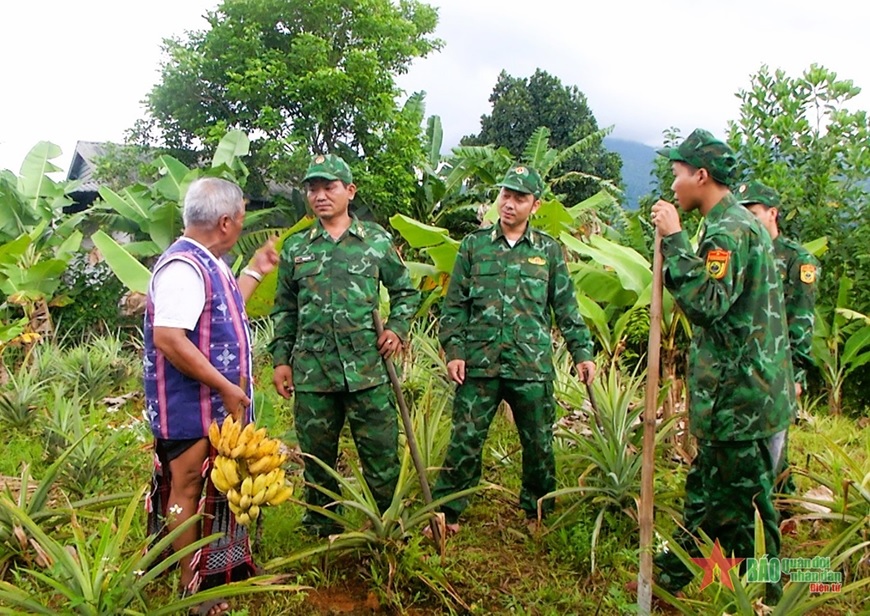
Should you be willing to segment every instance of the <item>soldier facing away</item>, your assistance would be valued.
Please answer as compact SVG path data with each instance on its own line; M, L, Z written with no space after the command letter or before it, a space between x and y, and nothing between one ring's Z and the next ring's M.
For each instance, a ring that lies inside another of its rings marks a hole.
M720 542L724 551L744 558L754 556L754 516L757 509L763 524L767 555L779 556L780 535L771 495L786 432L795 407L794 382L785 321L781 283L775 267L771 239L754 216L740 205L727 187L736 162L729 146L701 128L690 134L679 147L658 150L671 161L674 180L672 187L682 211L698 210L705 216L697 254L692 248L673 204L660 200L652 207L652 220L663 237L664 282L693 326L688 378L690 431L698 440L698 452L687 476L682 531L678 531L677 542L693 555L699 553L691 535L700 529ZM655 581L665 589L675 593L694 577L673 551L657 554L655 561L659 568ZM766 597L771 604L779 600L781 585L769 583Z
M507 402L512 409L523 450L520 507L529 519L537 518L537 500L555 488L555 465L552 428L555 418L551 332L551 310L564 337L580 379L590 383L595 374L591 338L579 311L574 288L559 244L549 236L529 225L529 216L539 208L544 185L538 171L518 164L510 169L501 183L497 204L500 217L496 225L473 232L462 241L444 305L439 338L446 354L449 379L458 384L454 401L451 438L444 464L432 494L435 499L475 486L481 477L481 449L501 399ZM450 501L442 507L450 534L459 530L458 518L467 505L467 497ZM544 513L552 508L552 500L542 502Z
M806 373L812 364L811 352L813 335L816 286L819 270L819 262L797 242L782 235L779 231L778 223L781 201L778 192L757 180L738 186L737 195L741 203L757 217L773 240L777 268L782 282L785 301L785 309L795 382L795 391L798 398L806 388ZM778 471L779 479L775 489L777 493L793 494L796 488L788 469L787 454L785 450Z
M817 283L820 265L813 255L797 242L781 234L778 224L781 202L778 192L756 180L738 187L737 194L741 204L745 206L758 218L773 240L777 269L782 280L789 337L795 380L796 396L800 396L806 389L806 372L812 365L812 344Z
M347 208L357 192L347 162L334 155L314 157L304 178L308 201L319 221L310 229L290 237L284 242L278 274L278 286L272 315L276 333L270 347L275 368L273 382L279 394L288 399L295 390L294 418L301 450L335 467L340 432L347 417L359 455L364 477L383 513L392 500L400 469L397 451L398 427L393 394L382 358L389 359L401 349L420 298L387 232L377 224L358 220ZM333 500L316 489L315 484L339 493L337 482L314 462L305 463L306 502L326 508ZM386 286L390 297L390 315L382 335L377 337L372 313L378 306L380 282ZM302 519L309 533L325 536L339 530L328 518L309 510Z

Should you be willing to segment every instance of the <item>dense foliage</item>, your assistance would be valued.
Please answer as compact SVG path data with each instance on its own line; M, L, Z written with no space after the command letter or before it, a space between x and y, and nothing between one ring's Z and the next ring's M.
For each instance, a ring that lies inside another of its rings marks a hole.
M805 242L824 236L828 238L828 252L821 257L824 273L821 279L821 297L834 298L840 277L847 275L855 280L854 308L865 313L870 306L870 225L866 206L870 192L870 119L866 111L850 108L850 103L862 91L852 81L838 78L837 72L813 64L799 76L790 76L782 70L772 71L765 65L751 78L749 87L736 93L741 102L739 119L730 124L730 142L738 153L742 179L758 179L777 189L783 198L784 211L781 226L785 234Z
M68 214L70 185L50 179L59 148L42 142L30 152L19 174L0 171L0 423L8 440L0 464L9 489L0 494L0 612L9 607L54 614L68 604L75 613L169 613L192 606L198 599L177 600L164 580L151 584L172 562L157 564L142 532L141 493L149 479L148 426L142 419L137 335L121 336L118 300L126 288L142 292L150 276L146 265L180 233L180 206L189 182L204 175L227 177L249 187L288 179L294 182L312 152L337 151L351 162L361 190L355 206L390 224L426 299L416 319L403 363L403 388L413 414L413 429L433 479L449 439L452 390L437 339L438 309L463 232L495 219L496 184L515 160L539 168L547 184L534 223L561 241L598 356L597 409L575 379L563 341L555 340L559 484L556 516L536 531L514 516L521 464L517 436L508 414L499 414L483 458L486 483L475 490L467 520L475 532L459 533L445 548L428 544L419 531L431 517L405 450L401 484L388 511L379 513L363 486L355 453L343 439L335 520L346 532L327 541L301 536L299 502L265 522L254 552L268 571L316 588L307 599L295 592L233 602L257 614L332 613L325 594L354 590L354 607L433 613L626 613L635 600L620 589L635 574L640 426L652 269L652 232L647 216L652 196L633 214L618 206L619 160L601 147L603 136L581 92L539 69L529 80L500 75L479 134L443 155L440 117L425 118L423 94L410 95L401 105L394 80L413 60L437 49L435 11L417 0L312 0L225 0L208 16L210 29L167 42L162 79L147 98L149 116L136 127L141 141L196 153L187 159L142 148L107 158L103 169L114 178L88 213ZM743 104L729 136L739 155L742 175L774 184L786 198L785 232L826 252L813 352L817 363L790 446L798 477L799 535L784 539L784 556L828 555L850 584L841 595L809 597L806 585L789 584L779 614L803 613L829 600L835 613L862 613L867 607L870 494L867 369L870 358L870 230L864 217L870 164L867 114L845 108L859 89L815 65L797 79L763 67L739 96ZM656 464L657 530L668 537L693 447L685 425L685 393L680 381L692 328L666 292L664 296L661 406ZM231 256L236 272L264 238L278 231L282 239L313 224L297 191L286 205L273 201L248 214L245 232ZM260 321L253 341L258 422L293 447L296 443L291 408L270 389L269 322ZM755 613L763 588L743 577L733 591L689 588L690 599L675 602L686 614ZM299 590L267 579L212 591L212 596ZM273 299L276 275L270 274L247 304L250 315L266 315ZM672 199L668 163L656 163L657 196ZM286 468L301 489L299 459ZM679 129L667 130L666 146L680 140ZM700 223L696 215L683 220L693 235ZM143 165L141 175L123 176L131 165Z
M355 157L353 168L362 192L374 204L395 209L407 201L408 186L413 183L412 166L421 152L417 138L420 118L404 114L396 101L401 94L394 80L414 61L438 49L442 43L431 36L438 19L434 8L416 0L394 3L387 0L312 1L260 0L225 0L207 14L208 28L165 41L161 78L145 99L148 115L133 128L133 141L163 147L198 151L208 155L227 130L238 129L252 136L251 168L255 174L253 189L265 192L268 181L298 181L311 153L337 152Z
M530 78L512 77L502 70L489 98L492 108L491 113L481 117L481 128L479 134L467 136L462 140L463 145L493 145L506 148L516 159L521 156L528 141L539 127L546 127L550 131L552 147L563 149L588 136L598 133L599 127L585 96L577 86L566 86L556 77L538 68ZM621 164L619 155L606 149L601 142L603 135L599 135L593 146L562 161L554 175L563 175L572 171L599 177L619 185ZM599 187L589 178L576 176L568 179L560 186L560 191L566 193L565 203L571 207L596 193Z

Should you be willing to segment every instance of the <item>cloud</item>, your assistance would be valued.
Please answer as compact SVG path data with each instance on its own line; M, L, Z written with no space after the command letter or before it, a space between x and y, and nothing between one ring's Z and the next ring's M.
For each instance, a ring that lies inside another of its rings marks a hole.
M825 3L823 11L816 2L734 2L725 9L718 3L670 0L662 2L620 1L589 3L543 0L533 3L504 0L442 0L438 35L446 41L445 49L433 57L417 62L401 83L407 90L426 89L429 113L440 114L445 128L445 146L455 145L461 135L478 132L480 115L490 111L488 97L502 68L514 76L529 76L539 67L583 91L601 126L615 126L614 135L655 145L660 142L662 131L673 125L682 128L684 135L699 125L723 135L728 121L739 118L738 90L749 86L750 78L764 63L797 76L815 61L870 89L870 69L865 62L870 46L860 26L870 15L870 7L840 0ZM864 92L853 107L868 108L868 95Z
M843 0L812 1L806 0L737 0L728 4L682 0L585 2L493 0L435 0L441 16L437 34L447 43L442 51L415 63L399 83L408 93L425 89L428 113L442 116L445 148L457 144L461 136L478 132L480 115L490 112L489 96L501 69L514 76L530 76L538 66L584 92L600 126L615 125L614 135L656 145L664 129L677 125L685 134L699 125L723 135L728 121L738 118L739 103L734 95L764 63L797 76L814 61L870 90L870 44L864 31L870 19L870 4ZM27 151L39 140L52 140L65 150L59 165L68 165L76 140L118 140L143 112L140 103L158 77L162 39L206 26L201 15L218 5L218 0L153 0L146 4L118 2L46 0L42 2L13 2L4 8L5 33L0 40L0 57L4 58L4 94L0 100L0 167L17 170ZM870 95L865 91L851 107L870 109Z

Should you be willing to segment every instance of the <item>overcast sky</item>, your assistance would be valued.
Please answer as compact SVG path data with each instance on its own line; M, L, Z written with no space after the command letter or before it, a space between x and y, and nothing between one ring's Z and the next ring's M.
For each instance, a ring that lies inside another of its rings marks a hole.
M764 63L797 76L812 63L822 64L865 89L852 107L870 110L870 38L865 31L870 20L870 4L853 0L737 0L727 3L698 0L533 0L430 0L441 9L437 35L447 43L442 51L416 63L399 83L408 92L426 90L427 114L440 114L445 132L445 147L455 145L461 136L478 131L480 116L490 110L488 98L500 71L527 78L539 67L583 91L601 127L614 125L613 136L658 145L663 129L679 126L685 135L698 125L724 136L726 123L738 117L737 90L748 87L750 77ZM106 0L21 0L6 3L0 49L3 88L0 94L0 166L17 172L27 151L39 140L51 140L64 150L56 162L66 170L77 140L122 140L124 132L143 112L140 102L157 79L162 38L205 27L204 12L218 5L217 0L150 0L146 2L110 2Z

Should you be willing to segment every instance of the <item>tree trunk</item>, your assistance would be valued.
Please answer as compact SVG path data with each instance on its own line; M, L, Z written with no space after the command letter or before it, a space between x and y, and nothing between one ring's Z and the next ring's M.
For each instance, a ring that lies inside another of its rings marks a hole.
M841 404L841 387L833 383L830 387L828 394L828 400L829 414L834 415L840 415L842 411Z
M25 333L37 335L33 336L27 336L23 344L24 357L29 358L33 347L38 341L52 337L54 332L50 313L47 301L43 298L34 301L31 305L25 307L29 321L25 329Z

